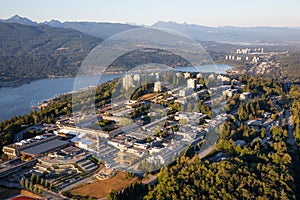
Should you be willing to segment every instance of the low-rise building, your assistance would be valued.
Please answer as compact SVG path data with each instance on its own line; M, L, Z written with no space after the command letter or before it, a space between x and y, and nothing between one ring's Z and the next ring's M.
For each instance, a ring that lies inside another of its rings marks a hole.
M196 88L197 80L195 79L187 79L187 87L190 88L195 89Z
M4 154L8 155L9 158L15 158L21 155L21 152L25 152L40 145L47 147L47 144L51 143L52 144L59 140L59 137L53 134L43 134L45 135L36 136L36 137L20 141L10 145L4 146L2 150ZM55 142L51 142L54 141L56 141Z
M39 156L44 155L52 151L55 151L65 147L69 145L69 142L60 140L61 139L56 139L32 146L28 148L24 149L19 152L22 154L28 155L34 157L35 157Z
M194 91L192 88L185 88L179 91L179 96L184 97L191 95Z
M223 90L223 95L225 95L229 97L232 97L233 95L238 93L238 89L229 89L224 91Z
M241 94L240 95L239 99L242 101L247 101L250 97L251 99L251 93L249 92L244 92Z

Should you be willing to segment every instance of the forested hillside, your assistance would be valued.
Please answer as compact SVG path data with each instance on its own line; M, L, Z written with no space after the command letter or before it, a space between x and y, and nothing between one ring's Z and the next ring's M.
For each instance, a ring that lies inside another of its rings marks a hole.
M7 86L14 86L34 80L43 78L65 76L75 76L81 63L91 49L101 42L101 39L92 37L71 29L59 28L55 28L44 25L42 26L29 26L12 23L0 23L0 87Z

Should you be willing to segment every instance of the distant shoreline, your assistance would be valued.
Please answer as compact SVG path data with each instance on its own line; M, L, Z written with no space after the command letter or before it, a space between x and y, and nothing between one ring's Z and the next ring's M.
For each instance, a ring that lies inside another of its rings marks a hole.
M49 75L51 76L45 77L29 79L23 79L12 81L4 81L6 82L0 81L0 89L5 88L14 88L19 87L25 84L30 84L32 82L40 80L54 79L67 78L74 78L78 75L74 76L55 76ZM103 73L103 75L107 75L122 74L126 72L117 71L119 72L109 72ZM100 74L89 74L96 76Z
M50 79L70 78L74 78L78 75L74 76L60 76L48 75L48 77L35 78L31 79L23 79L10 82L6 82L0 81L0 89L5 88L14 88L19 87L25 84L29 84L34 81ZM102 74L103 75L112 75L123 74L127 72L128 71L124 71L120 70L118 71L109 71ZM221 66L229 66L233 69L230 70L232 70L236 69L236 66L232 66L227 64L221 64L217 63L214 65ZM95 73L93 74L88 74L94 76L98 76L101 74ZM207 65L203 65L204 68ZM203 73L207 73L207 72L201 72ZM184 66L183 68L185 68ZM213 73L212 71L211 73Z
M29 112L32 106L36 106L37 105L45 100L64 94L74 91L74 85L77 77L70 77L66 78L48 78L31 81L29 84L24 84L20 86L16 87L6 87L0 89L0 121L5 119L9 119L13 116L17 116L25 114ZM84 88L91 86L97 85L116 78L117 78L123 75L116 75L113 74L109 75L104 75L100 78L99 76L91 76L93 75L82 77L79 81L78 90Z

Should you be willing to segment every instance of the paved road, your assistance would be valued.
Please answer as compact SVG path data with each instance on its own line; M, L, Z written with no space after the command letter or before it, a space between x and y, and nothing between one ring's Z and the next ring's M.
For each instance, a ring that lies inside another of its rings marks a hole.
M272 101L274 102L273 103L276 108L277 108L279 116L279 120L276 122L278 122L278 126L282 126L283 112L281 107L277 104L275 103L277 103L277 99L276 99ZM264 138L262 140L262 144L265 145L269 137L270 138L272 136L271 133L270 128L271 130L271 127L267 127L266 130L266 134Z
M282 126L283 112L281 107L277 104L276 105L277 101L278 100L274 100L273 103L276 108L277 108L279 116L279 124L277 125Z
M211 146L202 152L198 154L199 158L204 158L206 156L215 149L215 145L214 145L212 146Z
M282 126L282 121L283 117L285 117L287 125L288 125L288 137L287 142L291 145L295 147L294 144L295 146L294 136L293 131L294 133L294 127L293 123L292 116L289 110L285 110L285 112L284 113L282 109L279 105L275 104L277 103L277 99L276 98L273 102L275 107L278 109L279 115L279 126Z
M157 177L158 176L154 175L149 174L148 177L149 178L144 181L143 180L143 184L149 184L154 185L157 181Z
M94 173L87 177L83 179L76 181L70 185L67 186L61 189L62 193L64 191L67 191L77 186L88 183L89 182L90 182L95 175L98 170L97 169Z
M58 193L55 193L49 190L43 189L42 190L42 196L48 199L49 200L66 200L70 198L65 197L62 195Z
M295 147L295 143L294 136L293 131L294 133L294 128L292 116L289 110L286 110L285 113L286 120L288 124L288 137L287 142L294 147Z

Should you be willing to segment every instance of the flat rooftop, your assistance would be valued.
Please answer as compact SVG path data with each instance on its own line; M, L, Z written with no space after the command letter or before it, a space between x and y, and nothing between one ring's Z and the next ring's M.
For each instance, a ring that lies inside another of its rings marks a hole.
M68 144L69 142L64 141L57 139L56 139L40 144L27 148L20 152L25 153L31 155L36 155L51 151L52 150L57 148L62 147Z
M37 136L33 138L25 139L19 142L17 142L6 146L8 147L21 150L29 147L34 145L38 145L40 143L46 142L47 140L51 140L57 138L57 136L53 134L42 134L44 135Z

